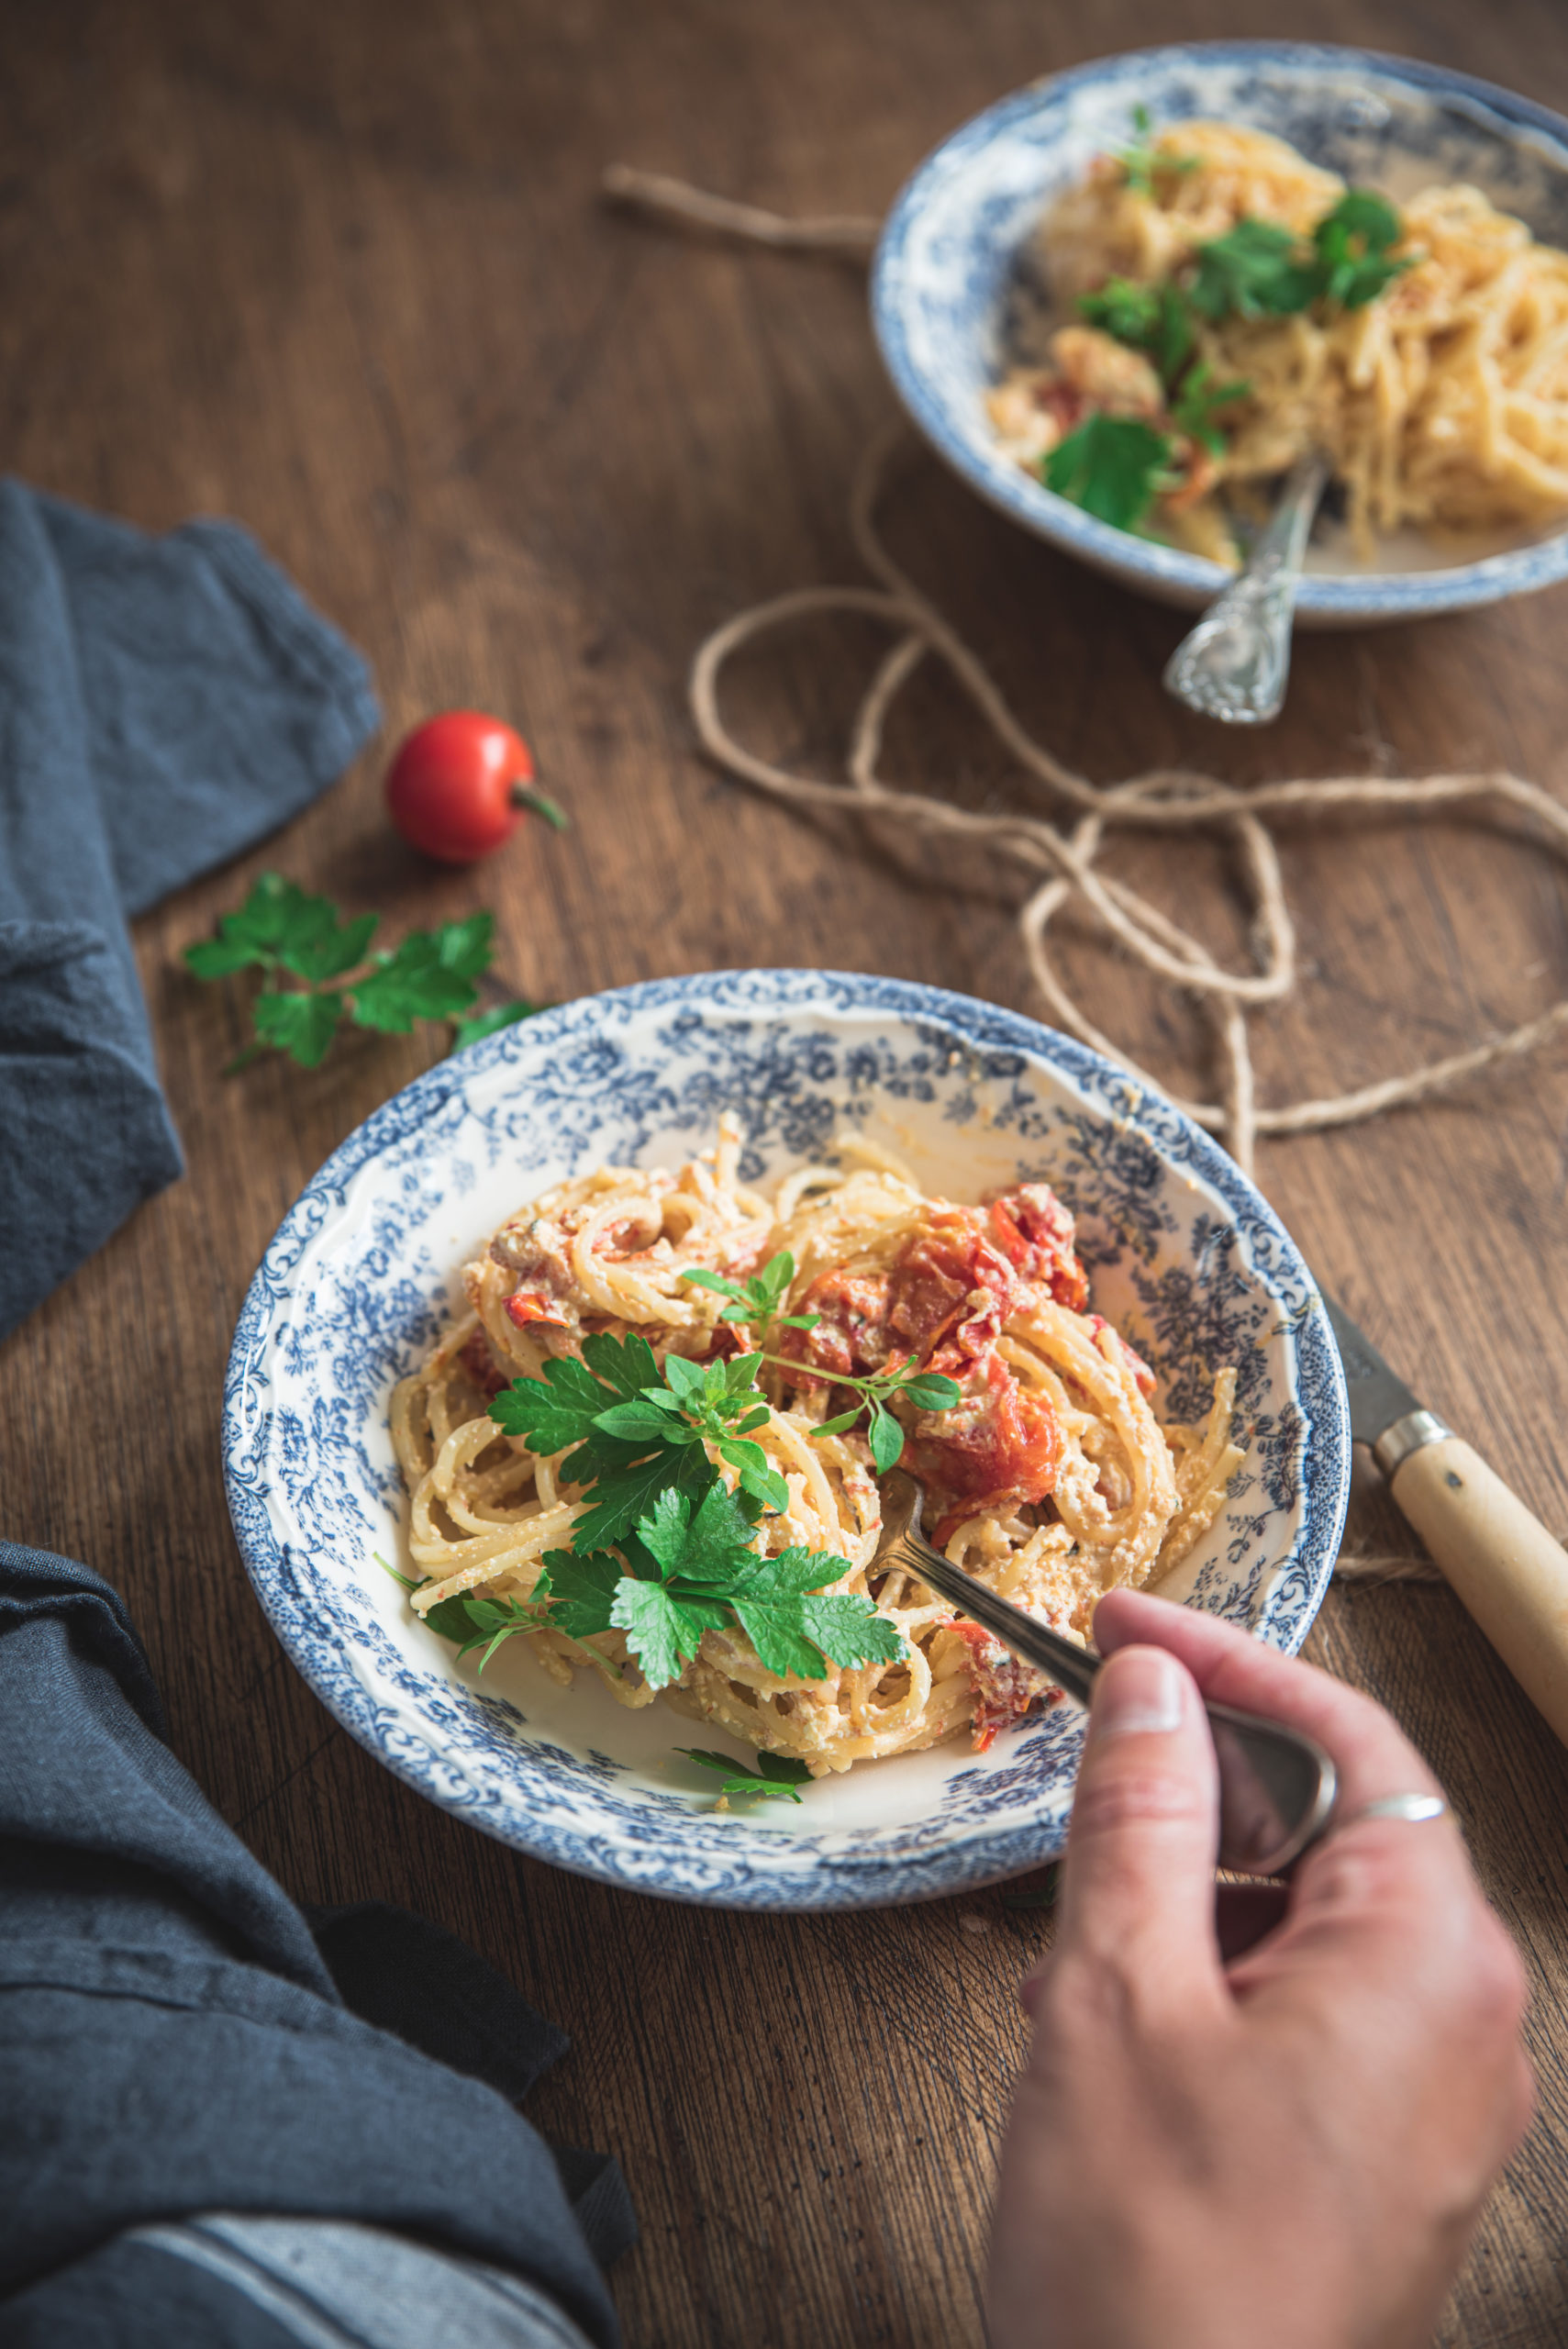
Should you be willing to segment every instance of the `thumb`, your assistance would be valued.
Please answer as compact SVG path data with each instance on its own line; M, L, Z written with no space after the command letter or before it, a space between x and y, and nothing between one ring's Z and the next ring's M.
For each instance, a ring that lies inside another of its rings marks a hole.
M1214 1877L1218 1836L1218 1787L1214 1752L1196 1685L1184 1664L1162 1648L1130 1645L1107 1657L1095 1681L1086 1746L1079 1776L1062 1877L1054 1962L1085 1959L1129 1982L1189 1989L1204 1974L1220 1981L1214 1920Z

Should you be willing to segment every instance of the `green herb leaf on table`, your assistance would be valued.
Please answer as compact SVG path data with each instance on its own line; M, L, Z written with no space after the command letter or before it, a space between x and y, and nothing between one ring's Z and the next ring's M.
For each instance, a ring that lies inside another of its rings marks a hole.
M259 1038L266 1044L284 1052L302 1065L314 1068L326 1057L342 1019L344 997L336 992L314 993L292 990L261 993L253 1007L254 1024Z
M800 1803L799 1786L809 1783L811 1774L805 1761L759 1751L755 1768L713 1750L679 1748L675 1751L704 1767L723 1774L723 1783L717 1791L723 1798L786 1798Z
M409 1033L416 1019L447 1018L466 1008L476 997L476 979L490 961L493 916L481 914L429 932L411 931L393 952L379 956L371 973L353 988L352 1016L358 1023L384 1032Z
M215 982L253 966L264 973L264 985L250 1006L255 1038L228 1065L236 1070L265 1050L277 1050L304 1066L318 1066L345 1022L384 1032L408 1033L416 1019L453 1019L458 1028L453 1049L532 1014L538 1008L520 999L460 1020L477 998L479 976L490 966L495 918L485 911L406 936L395 949L367 959L380 917L367 913L344 921L331 903L270 872L259 877L243 906L220 918L215 937L188 946L183 958L195 977Z
M269 872L259 876L243 906L220 918L216 938L188 946L183 959L196 976L211 981L251 965L272 971L283 967L312 981L337 976L362 960L379 918L370 914L344 925L328 899L310 896L277 874Z
M1134 531L1144 520L1167 477L1172 447L1164 436L1139 419L1094 414L1063 439L1042 461L1045 486L1116 528Z

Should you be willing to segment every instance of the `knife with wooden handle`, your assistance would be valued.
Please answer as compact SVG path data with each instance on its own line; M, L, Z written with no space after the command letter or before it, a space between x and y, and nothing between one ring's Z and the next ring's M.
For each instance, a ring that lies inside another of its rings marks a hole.
M1339 1346L1347 1383L1352 1438L1368 1445L1397 1506L1486 1638L1562 1741L1568 1744L1568 1553L1478 1454L1411 1394L1342 1308L1325 1292L1324 1299Z

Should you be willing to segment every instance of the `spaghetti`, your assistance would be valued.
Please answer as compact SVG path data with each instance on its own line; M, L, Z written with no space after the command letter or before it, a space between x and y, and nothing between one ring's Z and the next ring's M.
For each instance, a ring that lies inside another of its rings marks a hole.
M1151 141L1139 170L1106 156L1050 210L1038 233L1036 252L1050 286L1050 306L1020 319L1012 370L988 397L993 428L1018 462L1035 473L1086 415L1142 418L1164 437L1168 462L1151 520L1172 542L1228 563L1239 560L1232 523L1300 454L1321 449L1344 488L1357 552L1370 557L1374 536L1409 525L1436 533L1540 528L1568 514L1568 253L1535 242L1529 229L1470 185L1430 186L1394 212L1387 283L1359 303L1315 297L1286 316L1189 313L1195 341L1183 362L1210 391L1240 387L1229 402L1185 421L1168 363L1081 319L1107 284L1190 289L1206 248L1255 223L1307 241L1350 192L1283 142L1258 131L1198 120L1171 127Z
M726 1119L717 1146L674 1172L605 1167L560 1186L507 1220L462 1276L471 1309L394 1395L392 1433L408 1490L417 1612L462 1595L528 1598L584 1508L557 1456L540 1459L499 1431L486 1408L501 1386L580 1348L591 1333L640 1331L660 1359L751 1352L755 1332L723 1318L724 1298L684 1277L697 1269L740 1280L786 1251L794 1264L780 1312L816 1318L809 1329L784 1329L757 1375L766 1419L754 1436L787 1487L788 1502L758 1533L767 1555L796 1544L848 1567L832 1589L862 1594L904 1639L902 1660L850 1668L829 1664L820 1680L768 1672L738 1623L704 1632L697 1655L662 1693L676 1710L717 1724L754 1747L803 1760L814 1776L933 1745L968 1728L978 1750L1051 1694L1040 1679L903 1570L874 1565L881 1517L874 1465L863 1435L825 1428L847 1397L841 1380L913 1362L957 1381L958 1407L931 1412L899 1396L892 1405L947 1556L1058 1629L1082 1639L1102 1592L1165 1573L1213 1521L1242 1453L1229 1441L1236 1373L1220 1370L1205 1425L1161 1427L1151 1409L1153 1375L1089 1304L1070 1214L1043 1185L1024 1183L976 1208L924 1197L898 1163L856 1141L843 1145L843 1166L806 1166L766 1196L739 1181L739 1137ZM618 1630L578 1640L546 1627L527 1635L540 1665L564 1686L583 1667L597 1672L622 1705L645 1706L654 1696Z

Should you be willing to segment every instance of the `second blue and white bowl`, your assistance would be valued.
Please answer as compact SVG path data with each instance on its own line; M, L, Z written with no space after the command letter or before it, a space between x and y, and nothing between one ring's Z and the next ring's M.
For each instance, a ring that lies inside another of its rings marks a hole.
M1095 156L1128 144L1135 107L1145 107L1154 126L1203 117L1258 128L1284 138L1316 163L1401 197L1437 182L1469 181L1544 241L1568 247L1568 120L1532 102L1453 71L1360 50L1278 41L1174 45L1097 61L1017 91L957 130L921 164L896 199L881 238L871 281L873 326L895 389L913 420L939 452L991 503L1040 536L1143 593L1189 609L1209 602L1231 575L1207 560L1113 529L1048 490L997 448L984 407L984 392L1005 371L1004 317L1019 255L1053 197L1081 179ZM1330 627L1383 622L1465 609L1544 587L1568 576L1568 528L1485 542L1462 562L1412 531L1383 544L1376 565L1362 569L1333 550L1312 549L1296 606L1300 625Z

